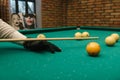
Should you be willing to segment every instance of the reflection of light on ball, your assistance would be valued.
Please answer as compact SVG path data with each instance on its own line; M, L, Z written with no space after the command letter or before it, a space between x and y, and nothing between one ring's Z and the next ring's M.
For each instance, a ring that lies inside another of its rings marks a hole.
M40 34L36 37L39 38L45 38L47 37L43 34Z
M75 38L77 38L81 37L81 33L80 32L76 32L74 35Z
M120 40L119 39L119 35L120 34L114 33L110 35L115 38L116 41Z
M98 56L98 55L100 52L100 45L96 42L91 42L87 44L86 49L87 53L91 56Z
M82 37L89 37L91 35L87 32L83 32L82 35Z
M109 36L105 38L105 41L106 45L111 46L113 46L116 42L116 40L111 36Z

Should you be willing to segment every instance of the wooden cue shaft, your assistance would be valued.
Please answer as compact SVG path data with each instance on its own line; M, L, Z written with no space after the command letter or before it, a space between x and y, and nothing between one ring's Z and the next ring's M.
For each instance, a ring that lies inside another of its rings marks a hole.
M85 40L98 39L100 37L85 37L77 38L71 37L68 37L64 38L34 38L20 39L16 38L18 39L0 39L0 42L10 42L23 41L32 41L45 40Z

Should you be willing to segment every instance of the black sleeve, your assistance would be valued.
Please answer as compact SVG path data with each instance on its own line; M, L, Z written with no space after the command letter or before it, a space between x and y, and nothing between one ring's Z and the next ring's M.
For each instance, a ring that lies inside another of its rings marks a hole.
M60 52L61 52L61 49L52 43L47 41L25 41L23 45L24 47L25 48L32 51L44 51L42 50L46 51L50 51L52 53L57 52L55 51Z

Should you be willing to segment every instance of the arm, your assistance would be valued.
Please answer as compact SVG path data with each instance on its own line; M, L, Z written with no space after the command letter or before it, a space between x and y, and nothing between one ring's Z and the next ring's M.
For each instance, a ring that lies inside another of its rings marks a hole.
M20 38L25 39L28 38L24 35L20 33L11 26L2 20L0 18L0 38L7 38L5 39L10 38ZM22 44L25 42L21 41L19 42L17 42L15 43Z
M43 50L47 50L53 53L56 51L60 52L62 50L60 48L53 44L47 41L18 41L20 42L15 42L22 45L23 45L25 49L27 49L33 51L38 51L36 52ZM0 18L0 38L19 38L26 39L27 37L16 30L11 26L2 20Z

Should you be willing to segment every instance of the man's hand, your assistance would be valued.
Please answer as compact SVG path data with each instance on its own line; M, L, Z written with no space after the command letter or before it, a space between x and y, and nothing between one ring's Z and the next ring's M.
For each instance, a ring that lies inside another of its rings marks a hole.
M25 41L23 45L24 47L25 48L29 50L38 52L39 51L50 51L51 53L55 53L57 50L57 52L61 52L61 49L55 45L50 42L46 41Z

